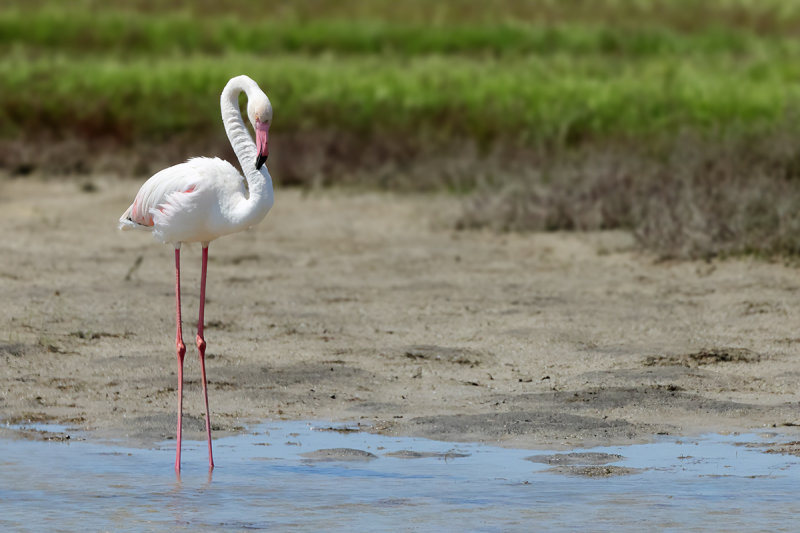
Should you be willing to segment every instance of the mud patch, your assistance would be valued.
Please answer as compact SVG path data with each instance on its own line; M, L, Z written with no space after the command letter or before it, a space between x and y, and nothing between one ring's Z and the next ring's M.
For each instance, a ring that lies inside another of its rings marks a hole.
M432 345L412 345L401 349L397 355L401 355L408 359L416 361L424 361L446 363L474 367L478 366L488 358L487 354L478 352L469 348L448 347Z
M442 453L436 452L422 452L410 450L398 450L400 451L391 452L384 454L385 457L389 457L403 459L416 459L433 458L447 460L459 458L469 457L470 454L459 453L455 452L446 452Z
M563 475L590 478L606 478L631 475L643 473L644 469L615 466L556 466L545 471L545 472Z
M689 354L678 355L652 356L648 357L644 362L644 366L681 366L693 368L694 367L727 363L758 363L761 359L761 355L745 348L714 348Z
M301 453L300 456L308 460L319 461L338 461L361 462L370 461L377 458L377 456L369 452L363 450L348 448L332 448L330 449L322 449L311 452Z
M572 452L572 453L541 455L537 455L526 457L523 459L533 462L561 466L572 466L576 465L587 466L607 465L609 463L619 462L625 458L622 455L597 452Z
M0 343L0 355L8 355L16 357L20 357L31 351L31 347L25 344L21 343Z
M343 434L358 433L364 429L359 425L354 427L348 426L335 426L315 427L313 431L332 432Z
M640 436L637 427L623 420L598 418L564 413L563 411L515 411L503 413L489 413L470 415L448 415L413 418L407 421L399 420L375 429L387 434L409 434L421 437L461 442L470 441L480 441L484 442L520 438L541 442L561 442L574 439L580 441L605 442L613 440L626 441ZM654 433L648 428L646 434Z
M630 387L615 387L551 393L529 393L503 397L506 406L510 408L537 405L544 414L550 411L554 413L572 413L581 417L592 418L585 413L610 412L615 410L642 409L652 413L667 409L684 417L688 413L700 411L713 413L715 417L737 417L746 414L764 416L765 410L762 406L733 402L729 400L708 398L701 395L677 390L674 385L655 384L650 386ZM660 433L670 430L665 419L654 418L647 428L650 434ZM607 418L593 418L603 424L616 425L617 421ZM627 372L622 376L628 376Z
M793 455L799 457L800 457L800 441L794 441L790 442L784 443L774 445L764 451L764 453L773 454Z

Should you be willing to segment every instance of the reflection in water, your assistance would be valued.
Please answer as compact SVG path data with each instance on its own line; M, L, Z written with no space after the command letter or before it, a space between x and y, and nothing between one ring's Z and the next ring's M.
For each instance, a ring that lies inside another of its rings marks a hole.
M202 512L202 507L195 504L202 502L193 502L198 498L194 497L199 494L202 501L202 494L206 493L212 485L214 468L209 468L206 477L205 482L201 482L200 475L190 481L198 483L197 487L192 486L191 483L184 485L180 471L173 470L175 478L172 484L172 488L167 494L166 506L173 516L174 524L181 525L190 526L194 514Z
M124 444L102 445L85 442L49 442L25 440L0 440L0 530L175 530L263 529L325 531L361 530L376 531L461 529L482 531L687 529L704 527L716 530L790 530L800 509L796 494L800 460L795 456L764 452L770 442L786 441L777 436L715 436L681 441L665 440L646 445L598 448L554 457L537 451L534 463L531 451L344 432L314 431L309 423L268 423L251 434L217 439L218 465L208 472L203 441L185 443L183 471L177 477L173 468L171 442L155 449L128 448ZM378 457L370 460L352 460L365 452Z

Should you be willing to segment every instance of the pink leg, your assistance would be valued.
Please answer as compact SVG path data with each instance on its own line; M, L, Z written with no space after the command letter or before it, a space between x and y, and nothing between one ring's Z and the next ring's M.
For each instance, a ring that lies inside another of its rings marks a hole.
M175 469L179 474L181 465L181 448L182 426L182 396L183 374L183 367L184 357L186 349L182 338L181 315L180 284L180 245L178 244L175 248L176 282L176 326L177 330L176 337L176 347L178 362L178 401L176 459L175 464Z
M208 243L203 243L202 254L201 280L200 295L199 314L196 343L198 348L201 366L202 382L205 406L205 411L206 429L208 442L209 464L210 469L214 468L212 449L211 429L208 402L207 385L205 365L205 355L206 343L203 336L205 295L207 267L208 253Z

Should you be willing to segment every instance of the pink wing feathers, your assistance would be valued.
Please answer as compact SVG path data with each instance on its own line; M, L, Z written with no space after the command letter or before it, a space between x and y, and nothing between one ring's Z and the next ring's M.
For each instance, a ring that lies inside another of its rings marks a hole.
M119 229L151 229L162 215L167 215L178 207L185 207L191 193L197 189L199 176L190 161L162 170L154 175L144 183L137 194L133 203L120 218Z
M186 162L163 170L154 175L143 184L133 202L119 220L120 229L137 229L151 231L156 239L162 242L208 242L238 229L225 217L235 201L243 199L246 191L244 179L231 164L217 158L193 158Z

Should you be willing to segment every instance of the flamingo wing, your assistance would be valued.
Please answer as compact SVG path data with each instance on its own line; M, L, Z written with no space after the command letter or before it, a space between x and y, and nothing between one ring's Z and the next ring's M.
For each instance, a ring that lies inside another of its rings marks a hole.
M245 190L243 178L231 164L217 158L194 158L184 163L167 168L154 175L143 184L134 201L120 219L119 228L124 229L140 229L152 231L156 239L163 242L182 242L209 241L228 233L228 222L225 218L225 212L231 208L229 204L242 197Z
M177 207L183 204L187 200L184 196L193 192L197 189L199 176L188 162L167 168L155 174L144 183L138 192L134 201L120 219L120 229L133 229L137 226L143 229L149 229L153 227L155 222L154 218L172 207Z

